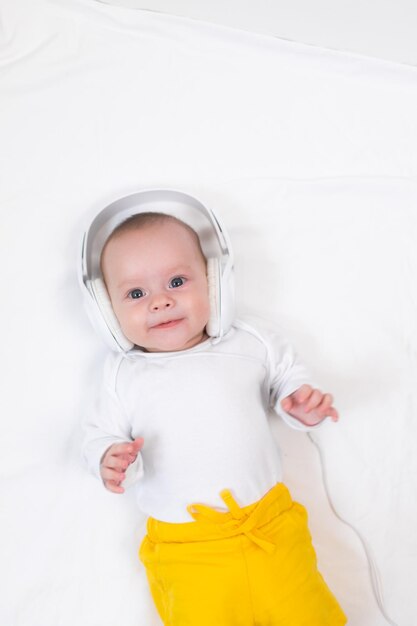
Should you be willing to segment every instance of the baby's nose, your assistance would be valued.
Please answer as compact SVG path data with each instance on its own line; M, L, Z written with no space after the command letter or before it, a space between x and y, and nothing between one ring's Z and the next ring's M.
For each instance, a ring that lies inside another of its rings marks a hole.
M157 296L153 298L150 304L150 309L155 312L167 309L172 307L173 305L173 301L170 297L161 295L162 296Z

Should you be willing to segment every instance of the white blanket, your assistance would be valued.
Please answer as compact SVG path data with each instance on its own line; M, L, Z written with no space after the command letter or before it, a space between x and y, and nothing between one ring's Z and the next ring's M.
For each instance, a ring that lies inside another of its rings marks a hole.
M108 493L85 470L80 457L80 422L106 349L93 334L83 310L75 271L79 239L87 214L120 195L145 187L162 186L188 190L221 214L235 246L239 309L283 326L322 388L333 392L342 417L339 424L326 424L315 436L322 448L329 493L338 512L361 532L378 568L387 612L398 626L415 626L417 439L416 435L417 225L417 69L318 49L183 19L115 7L88 0L1 0L1 35L1 243L3 340L2 349L1 560L2 596L0 622L8 626L155 626L159 624L136 553L144 528L144 519L136 507L132 490L122 497ZM350 626L383 626L387 624L374 599L363 547L352 530L335 518L326 499L317 451L305 435L293 432L276 420L273 426L283 451L287 482L296 498L306 503L320 567L348 615Z

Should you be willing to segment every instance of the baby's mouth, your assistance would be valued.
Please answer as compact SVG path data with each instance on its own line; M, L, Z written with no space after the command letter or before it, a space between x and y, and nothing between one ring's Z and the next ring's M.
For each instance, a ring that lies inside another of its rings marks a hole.
M175 327L183 321L183 318L181 318L177 319L171 320L154 325L151 326L151 329L167 329Z

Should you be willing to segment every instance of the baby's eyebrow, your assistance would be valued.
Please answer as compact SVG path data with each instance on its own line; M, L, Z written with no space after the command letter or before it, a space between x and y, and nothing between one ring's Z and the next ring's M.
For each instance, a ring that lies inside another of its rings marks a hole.
M135 286L138 287L141 283L145 282L141 279L134 277L131 278L128 278L124 280L117 284L117 288L123 288Z
M182 265L180 266L176 266L172 268L167 270L167 275L170 276L177 274L186 273L192 270L192 266L188 265Z
M178 266L175 266L168 268L162 273L165 279L170 278L177 275L189 273L194 268L190 265L182 265ZM146 278L135 276L131 278L127 278L118 284L117 287L119 289L124 289L130 287L139 287L146 283Z

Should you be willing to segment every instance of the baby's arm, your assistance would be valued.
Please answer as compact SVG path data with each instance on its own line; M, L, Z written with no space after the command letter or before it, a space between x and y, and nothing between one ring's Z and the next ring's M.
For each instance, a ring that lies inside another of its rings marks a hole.
M336 422L339 418L337 410L332 406L333 402L333 397L327 393L323 394L319 389L314 388L308 384L304 384L292 393L281 401L281 407L284 411L300 421L303 424L307 426L313 426L317 425L327 417L330 417L332 421Z
M91 472L104 483L105 487L116 493L123 493L124 489L143 477L144 471L141 450L143 446L143 439L139 436L141 432L132 432L132 426L129 415L121 401L118 388L118 374L124 363L123 356L111 354L106 359L101 378L101 382L85 408L83 455ZM123 480L123 489L119 486ZM124 479L119 476L125 475Z
M297 430L311 430L320 424L326 417L330 417L332 421L338 421L339 417L337 410L333 407L333 399L330 394L321 392L312 382L309 374L298 358L292 346L278 334L271 334L269 346L270 380L271 405L287 424Z
M138 453L144 445L144 439L139 437L130 442L118 443L114 444L107 449L102 458L100 465L100 473L105 487L112 492L122 494L125 490L121 484L125 479L127 468L136 460Z

